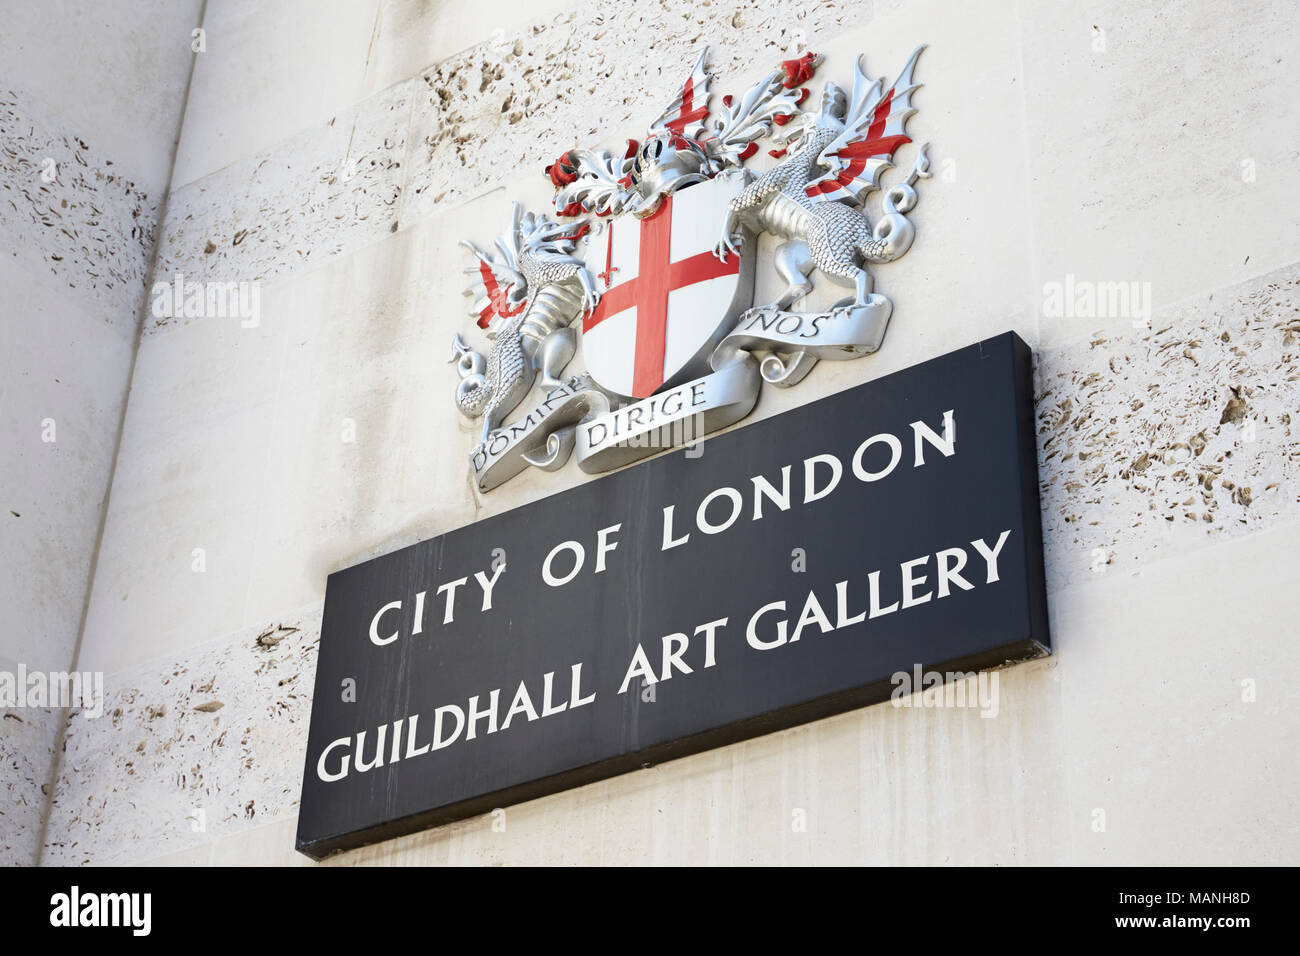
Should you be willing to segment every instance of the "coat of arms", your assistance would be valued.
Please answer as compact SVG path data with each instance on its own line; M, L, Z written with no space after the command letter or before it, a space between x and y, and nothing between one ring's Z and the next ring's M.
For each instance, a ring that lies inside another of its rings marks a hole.
M484 418L482 439L469 456L478 488L488 490L531 466L555 471L576 453L580 468L593 473L625 464L738 421L751 411L763 382L787 388L805 377L816 361L853 359L879 349L893 306L873 289L868 265L895 261L909 250L916 231L906 215L917 203L916 182L929 176L926 146L919 147L909 174L883 191L880 214L873 223L862 208L908 137L918 47L890 87L869 77L859 57L850 91L827 81L814 108L806 85L822 60L812 53L787 61L740 97L723 96L718 111L711 110L706 49L664 114L622 151L571 149L545 170L556 187L554 218L514 209L509 226L490 251L472 245L471 316L492 341L486 358L456 336L457 405L467 416ZM780 240L770 261L785 287L772 302L753 305L760 232ZM799 311L794 307L822 280L844 288L845 296L824 312ZM760 175L746 167L765 138L776 163ZM568 373L578 345L576 325L581 330L584 373Z

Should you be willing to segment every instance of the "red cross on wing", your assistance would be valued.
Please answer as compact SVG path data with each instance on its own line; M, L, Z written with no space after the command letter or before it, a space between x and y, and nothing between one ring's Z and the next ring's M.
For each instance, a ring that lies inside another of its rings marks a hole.
M912 93L921 86L913 82L914 70L923 46L914 51L891 88L883 92L883 79L867 77L862 57L857 62L853 92L846 109L844 131L823 149L816 162L828 171L807 185L806 194L814 201L843 200L857 205L872 191L878 188L884 171L893 165L893 153L903 144L912 141L906 134L906 122L917 110L912 104Z

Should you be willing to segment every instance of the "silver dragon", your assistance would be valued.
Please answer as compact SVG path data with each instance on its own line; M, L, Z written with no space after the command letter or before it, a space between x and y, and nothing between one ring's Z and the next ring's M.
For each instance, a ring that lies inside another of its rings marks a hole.
M476 276L464 293L475 298L470 314L486 327L493 342L487 357L469 347L458 333L454 338L454 356L461 379L456 388L456 405L469 418L482 417L484 442L529 392L540 372L544 389L560 385L560 374L576 352L576 333L569 325L581 314L589 314L601 298L594 279L582 260L571 253L585 229L527 213L515 202L507 233L497 240L495 253L487 253L468 241L461 242L478 258L480 264L465 271Z
M911 105L914 67L923 47L914 51L890 91L884 92L882 79L870 80L860 57L851 97L834 83L826 82L819 112L800 112L777 134L791 152L785 160L753 181L731 203L715 253L721 260L740 249L742 225L787 240L777 251L775 265L789 286L770 307L784 310L813 289L809 275L815 267L832 281L855 289L855 304L864 306L871 292L871 278L864 264L892 262L908 252L916 231L905 215L917 203L916 180L929 177L929 159L923 144L908 178L887 190L882 203L884 215L873 225L859 207L865 197L879 186L881 174L892 165L892 153L910 139L905 132L906 120L917 110Z

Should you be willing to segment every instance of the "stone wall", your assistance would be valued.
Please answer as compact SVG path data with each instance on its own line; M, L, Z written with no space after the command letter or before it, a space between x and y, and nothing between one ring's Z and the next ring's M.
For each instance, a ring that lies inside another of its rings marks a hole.
M138 4L123 0L8 5L0 37L0 307L0 588L5 617L0 633L0 671L68 672L74 661L120 429L161 200L167 191L190 63L190 31L199 24L199 2ZM35 863L62 717L58 707L0 707L0 864Z
M1294 440L1300 259L1294 163L1299 146L1294 17L1281 1L1247 4L1226 22L1207 0L1143 4L884 2L495 2L487 6L406 2L258 4L210 0L153 277L260 282L260 320L146 316L77 665L109 675L105 718L70 717L44 854L46 862L307 862L292 847L326 574L587 480L572 462L557 474L527 473L485 496L470 487L464 458L478 430L452 407L451 337L467 334L460 239L493 240L515 199L542 210L551 196L542 168L566 148L639 137L708 43L719 92L740 91L784 58L811 48L827 55L818 77L847 82L857 53L889 77L923 41L913 135L931 142L936 176L922 185L914 250L874 275L896 309L883 350L861 361L820 364L797 389L764 391L753 417L764 417L1011 328L1035 346L1041 479L1055 657L1002 671L999 717L961 710L869 708L510 808L504 833L483 817L332 858L330 863L898 863L1295 862L1300 848L1287 812L1297 720L1287 680L1298 600L1288 578L1300 524ZM1137 306L1118 314L1052 306L1050 288L1135 282Z

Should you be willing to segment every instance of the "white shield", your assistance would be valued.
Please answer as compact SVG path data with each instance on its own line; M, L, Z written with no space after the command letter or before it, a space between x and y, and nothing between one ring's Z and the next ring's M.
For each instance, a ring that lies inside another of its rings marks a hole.
M725 222L728 202L746 186L743 177L727 177L688 186L665 199L657 213L641 221L627 216L608 224L606 235L595 240L587 261L608 287L594 313L583 322L583 349L588 372L605 389L620 396L644 398L665 387L671 387L706 373L709 355L743 310L753 305L755 237L747 234L739 259L733 253L722 263L712 254Z

